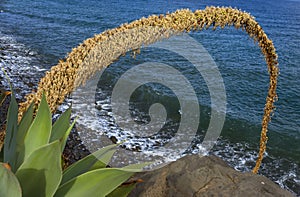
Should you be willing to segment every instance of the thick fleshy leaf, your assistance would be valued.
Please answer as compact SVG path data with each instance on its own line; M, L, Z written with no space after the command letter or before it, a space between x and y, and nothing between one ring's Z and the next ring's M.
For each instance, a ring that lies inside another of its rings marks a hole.
M71 106L70 108L65 111L56 121L53 125L51 133L50 142L52 142L56 140L62 139L65 135L66 132L70 126Z
M136 183L132 183L130 184L122 185L117 188L112 192L108 195L106 196L109 197L127 197L130 193L135 187Z
M3 149L2 150L0 146L0 162L3 162L4 158L4 154L3 156L4 152Z
M34 151L42 146L46 145L49 141L51 133L52 126L50 109L47 103L45 95L43 95L41 102L38 109L37 114L26 135L24 140L25 150L24 159L28 158L29 155Z
M39 148L32 153L24 162L17 171L16 175L19 181L23 192L22 192L24 197L32 197L30 196L39 197L48 197L53 196L58 187L62 177L61 162L61 149L59 141L56 141L52 143Z
M68 196L72 197L91 196L105 196L112 192L115 189L135 173L119 169L111 168L103 168L101 169L94 170L83 174L60 186L55 195L58 197L63 196L67 197Z
M13 168L13 171L14 173L23 162L24 160L25 148L24 143L24 139L31 124L33 119L34 106L35 105L31 104L27 111L24 114L22 118L18 127L18 130L16 140L16 145L15 166L11 167Z
M61 151L62 153L64 149L69 135L71 131L75 124L75 121L73 121L73 122L65 132L64 136L61 138L59 140L61 144Z
M124 167L121 169L127 169L125 170L136 172L140 172L142 171L144 167L148 166L154 163L155 162L146 162L144 163L132 164Z
M7 118L6 134L4 142L4 161L5 163L9 163L12 166L14 166L15 159L14 161L16 150L16 140L18 124L18 105L16 101L14 93L11 94L11 99L8 111Z
M22 195L22 193L20 185L17 178L11 171L11 170L6 167L4 167L8 164L0 163L0 196L3 197L21 197Z
M74 178L94 168L95 167L93 167L96 163L98 168L105 168L116 150L114 149L117 145L113 144L115 145L110 145L103 148L95 152L76 162L70 166L64 171L63 176L61 183L61 185Z
M95 163L94 164L89 170L89 171L101 168L103 168L107 167L107 166L110 161L112 157L116 151L115 149L111 150L110 150L106 152L106 153L101 156L100 160L99 160Z

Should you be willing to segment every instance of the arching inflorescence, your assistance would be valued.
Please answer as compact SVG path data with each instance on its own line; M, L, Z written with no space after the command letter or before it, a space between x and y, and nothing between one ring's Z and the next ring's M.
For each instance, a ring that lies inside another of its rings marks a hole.
M256 41L265 57L270 77L269 88L263 115L259 155L253 172L257 173L261 163L266 148L268 124L272 113L274 109L274 102L277 97L276 92L277 78L278 74L277 57L273 43L267 36L261 27L250 14L228 7L208 7L203 10L197 10L193 12L187 9L179 10L173 13L169 13L165 15L154 15L134 21L128 24L124 24L116 28L108 30L104 32L86 40L76 48L69 53L65 60L60 60L59 63L51 68L40 81L36 92L26 95L26 101L20 104L19 119L32 102L38 105L44 92L46 93L49 105L53 113L64 100L66 95L70 93L77 87L82 84L97 71L108 66L122 55L131 50L138 50L141 46L145 46L180 33L201 30L211 27L214 29L218 27L233 26L238 29L246 31L250 37Z

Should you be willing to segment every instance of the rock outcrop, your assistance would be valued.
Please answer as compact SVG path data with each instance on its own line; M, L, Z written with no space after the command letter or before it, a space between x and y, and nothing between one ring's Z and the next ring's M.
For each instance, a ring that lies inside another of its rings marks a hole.
M277 196L293 196L291 193L281 188L276 184L263 176L254 174L250 172L244 173L236 171L219 158L215 156L209 156L201 157L197 155L188 155L162 168L152 171L138 173L134 178L143 179L142 183L137 184L136 188L130 193L129 197L166 197L164 196L173 197L223 196L246 196L268 196L272 197Z

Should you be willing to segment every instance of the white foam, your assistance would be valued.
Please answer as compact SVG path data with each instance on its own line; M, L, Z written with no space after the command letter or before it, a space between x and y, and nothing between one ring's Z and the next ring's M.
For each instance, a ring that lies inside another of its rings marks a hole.
M12 82L14 89L17 93L17 97L20 98L24 97L28 93L32 91L32 90L37 84L42 75L45 69L40 67L37 62L41 61L37 58L38 53L32 50L23 44L18 42L11 36L5 35L0 32L0 48L2 49L0 55L0 67L4 68L7 74ZM7 81L3 79L2 84L3 86L8 89L9 85ZM1 69L0 74L1 79L6 77L3 72Z

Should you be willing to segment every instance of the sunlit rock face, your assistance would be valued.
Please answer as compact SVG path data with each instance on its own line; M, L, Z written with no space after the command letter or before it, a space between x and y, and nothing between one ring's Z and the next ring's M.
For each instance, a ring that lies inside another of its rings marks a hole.
M138 174L133 178L136 180L143 180L143 182L137 184L136 188L131 192L130 197L140 196L141 197L148 197L181 196L187 197L208 196L275 196L294 196L287 191L282 189L276 184L265 177L251 173L245 173L239 172L230 167L221 159L215 156L209 156L201 157L197 155L189 155L191 156L186 156L164 167L154 171L151 171Z

